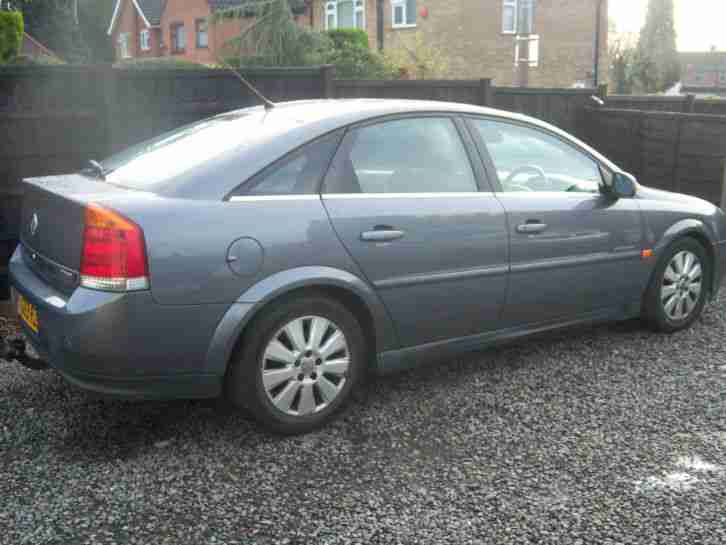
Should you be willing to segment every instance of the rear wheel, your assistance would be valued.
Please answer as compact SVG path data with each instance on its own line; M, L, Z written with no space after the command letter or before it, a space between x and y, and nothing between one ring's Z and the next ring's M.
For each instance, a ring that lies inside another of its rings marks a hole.
M353 389L361 379L365 366L365 345L363 332L355 316L338 302L323 296L306 296L282 302L272 307L255 320L245 335L239 357L232 362L227 381L227 394L235 404L245 406L264 424L275 431L287 434L305 433L322 425L331 419L347 402Z
M711 266L707 253L701 243L691 238L685 238L675 242L667 249L657 267L644 300L644 313L647 320L656 330L671 333L688 328L699 318L705 306L711 274Z

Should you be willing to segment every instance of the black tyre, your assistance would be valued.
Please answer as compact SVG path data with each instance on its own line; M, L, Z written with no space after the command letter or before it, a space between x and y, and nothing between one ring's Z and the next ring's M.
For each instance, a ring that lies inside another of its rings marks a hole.
M231 363L226 382L227 397L235 404L249 409L257 419L273 431L285 434L306 433L327 423L349 400L352 392L362 380L366 366L365 336L357 319L348 309L336 301L322 295L309 295L283 301L264 311L249 327Z
M657 266L645 295L643 303L643 316L651 327L660 332L671 333L690 327L701 315L709 294L712 270L710 259L703 245L693 238L687 237L673 242L663 254Z

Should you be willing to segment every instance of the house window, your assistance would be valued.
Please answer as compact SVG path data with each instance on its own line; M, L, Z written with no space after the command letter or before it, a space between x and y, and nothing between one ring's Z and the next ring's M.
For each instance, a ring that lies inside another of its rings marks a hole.
M140 43L140 47L142 51L149 51L151 48L150 35L150 31L147 29L145 29L140 32L139 39Z
M130 53L129 44L129 33L121 33L118 38L119 54L122 59L126 59L131 57Z
M530 34L526 36L516 38L515 53L515 67L519 67L519 63L525 63L534 68L538 67L540 55L539 48L539 36ZM527 44L527 53L525 56L525 44Z
M392 0L392 25L394 28L409 27L416 25L417 8L416 4L416 0Z
M503 0L503 9L502 32L506 34L524 33L529 34L534 33L534 22L535 0Z
M186 46L186 33L185 28L183 23L177 23L171 25L171 47L172 53L184 53Z
M326 3L325 8L325 26L326 30L340 28L352 28L365 29L365 0L331 0Z
M196 22L196 48L208 48L208 23L206 19L198 19Z

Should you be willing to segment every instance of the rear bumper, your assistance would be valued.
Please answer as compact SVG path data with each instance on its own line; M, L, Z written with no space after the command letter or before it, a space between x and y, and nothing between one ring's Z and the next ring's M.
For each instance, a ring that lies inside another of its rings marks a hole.
M109 396L140 399L162 399L216 397L221 393L224 370L207 368L206 355L216 327L226 309L226 305L180 306L157 305L148 291L117 294L78 288L69 296L53 289L28 268L18 250L10 260L9 275L15 301L18 292L37 308L40 327L37 333L22 323L25 336L42 358L72 383L85 389Z

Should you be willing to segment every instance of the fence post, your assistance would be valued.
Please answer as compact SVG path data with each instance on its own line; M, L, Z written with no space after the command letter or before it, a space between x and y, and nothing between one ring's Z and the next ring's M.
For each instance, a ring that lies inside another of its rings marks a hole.
M608 94L608 84L602 84L598 86L597 91L597 96L604 102L606 101Z
M696 97L694 94L688 94L685 98L683 104L683 113L694 113L695 109L695 105Z
M323 98L336 98L335 79L335 65L324 65L320 67L320 74Z
M492 80L491 78L483 78L479 80L478 97L478 105L486 107L493 107L494 105L493 97Z
M723 173L722 178L722 194L721 201L720 205L723 210L726 210L726 159L722 159L722 169Z
M682 136L684 121L683 115L679 115L678 114L677 125L677 130L675 146L674 161L672 181L672 191L681 192L681 181L679 176L680 164L681 163L680 159L682 144Z

